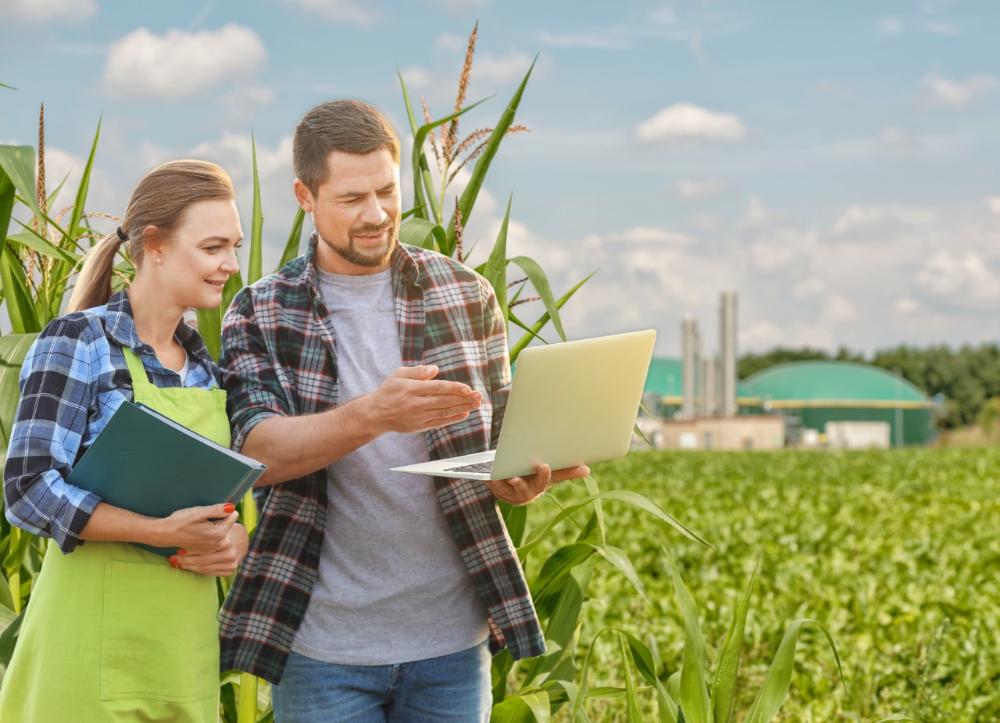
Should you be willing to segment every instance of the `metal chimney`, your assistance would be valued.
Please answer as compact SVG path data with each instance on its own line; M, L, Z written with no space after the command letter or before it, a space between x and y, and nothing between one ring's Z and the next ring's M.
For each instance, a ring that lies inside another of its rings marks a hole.
M697 322L692 314L686 314L682 321L682 397L681 418L692 420L696 415L698 363L699 357L699 336Z
M701 370L701 405L702 415L707 416L718 416L718 404L716 383L718 374L718 362L717 357L706 356L702 359Z
M737 410L736 393L737 372L736 368L737 350L737 294L733 292L722 292L720 299L720 414L726 417L735 416Z

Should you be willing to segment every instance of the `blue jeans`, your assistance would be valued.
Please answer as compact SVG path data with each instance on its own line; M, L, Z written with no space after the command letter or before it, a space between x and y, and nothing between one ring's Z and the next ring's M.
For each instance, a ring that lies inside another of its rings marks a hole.
M280 684L271 688L276 723L427 723L450 721L457 723L484 723L489 720L491 707L491 657L487 643L449 655L399 664L362 666L333 664L291 653Z

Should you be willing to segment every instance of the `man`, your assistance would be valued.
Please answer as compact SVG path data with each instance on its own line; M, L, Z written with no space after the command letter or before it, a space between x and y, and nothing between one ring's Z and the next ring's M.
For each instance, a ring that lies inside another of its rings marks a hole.
M310 110L297 126L293 145L296 197L317 228L305 254L235 297L223 327L223 359L235 447L267 464L266 497L253 543L222 611L222 667L247 670L271 681L277 722L346 720L399 721L488 720L490 705L490 654L505 646L515 659L541 654L545 644L524 578L495 502L528 503L553 483L590 474L586 466L553 472L541 466L534 476L489 482L421 477L389 471L394 466L489 449L497 440L510 382L505 323L491 286L483 278L449 257L397 243L401 213L398 139L379 111L358 101L335 101Z

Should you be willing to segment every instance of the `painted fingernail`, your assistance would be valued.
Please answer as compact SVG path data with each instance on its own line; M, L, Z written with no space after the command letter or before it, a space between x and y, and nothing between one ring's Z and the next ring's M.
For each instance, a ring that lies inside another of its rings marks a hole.
M179 565L178 561L175 556L171 556L168 560L170 565L175 568Z
M176 553L176 555L181 556L179 555L184 555L188 554L186 550L182 549L178 549Z
M224 506L224 512L227 514L232 513L235 509L235 505L232 503L226 503Z

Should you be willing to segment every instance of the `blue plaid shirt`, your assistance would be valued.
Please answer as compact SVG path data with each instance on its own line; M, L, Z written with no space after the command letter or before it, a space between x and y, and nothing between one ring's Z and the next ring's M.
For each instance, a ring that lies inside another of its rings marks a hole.
M4 473L5 515L11 524L35 534L53 538L65 554L81 543L79 536L101 498L65 481L74 463L92 443L124 400L132 398L131 379L124 357L123 346L131 348L142 361L151 383L159 387L182 387L180 376L160 363L152 348L138 339L129 302L124 291L114 294L106 305L61 316L50 323L33 343L21 368L20 381L21 396L11 433ZM190 367L183 386L205 388L218 387L219 371L197 333L182 321L175 335L187 352Z

